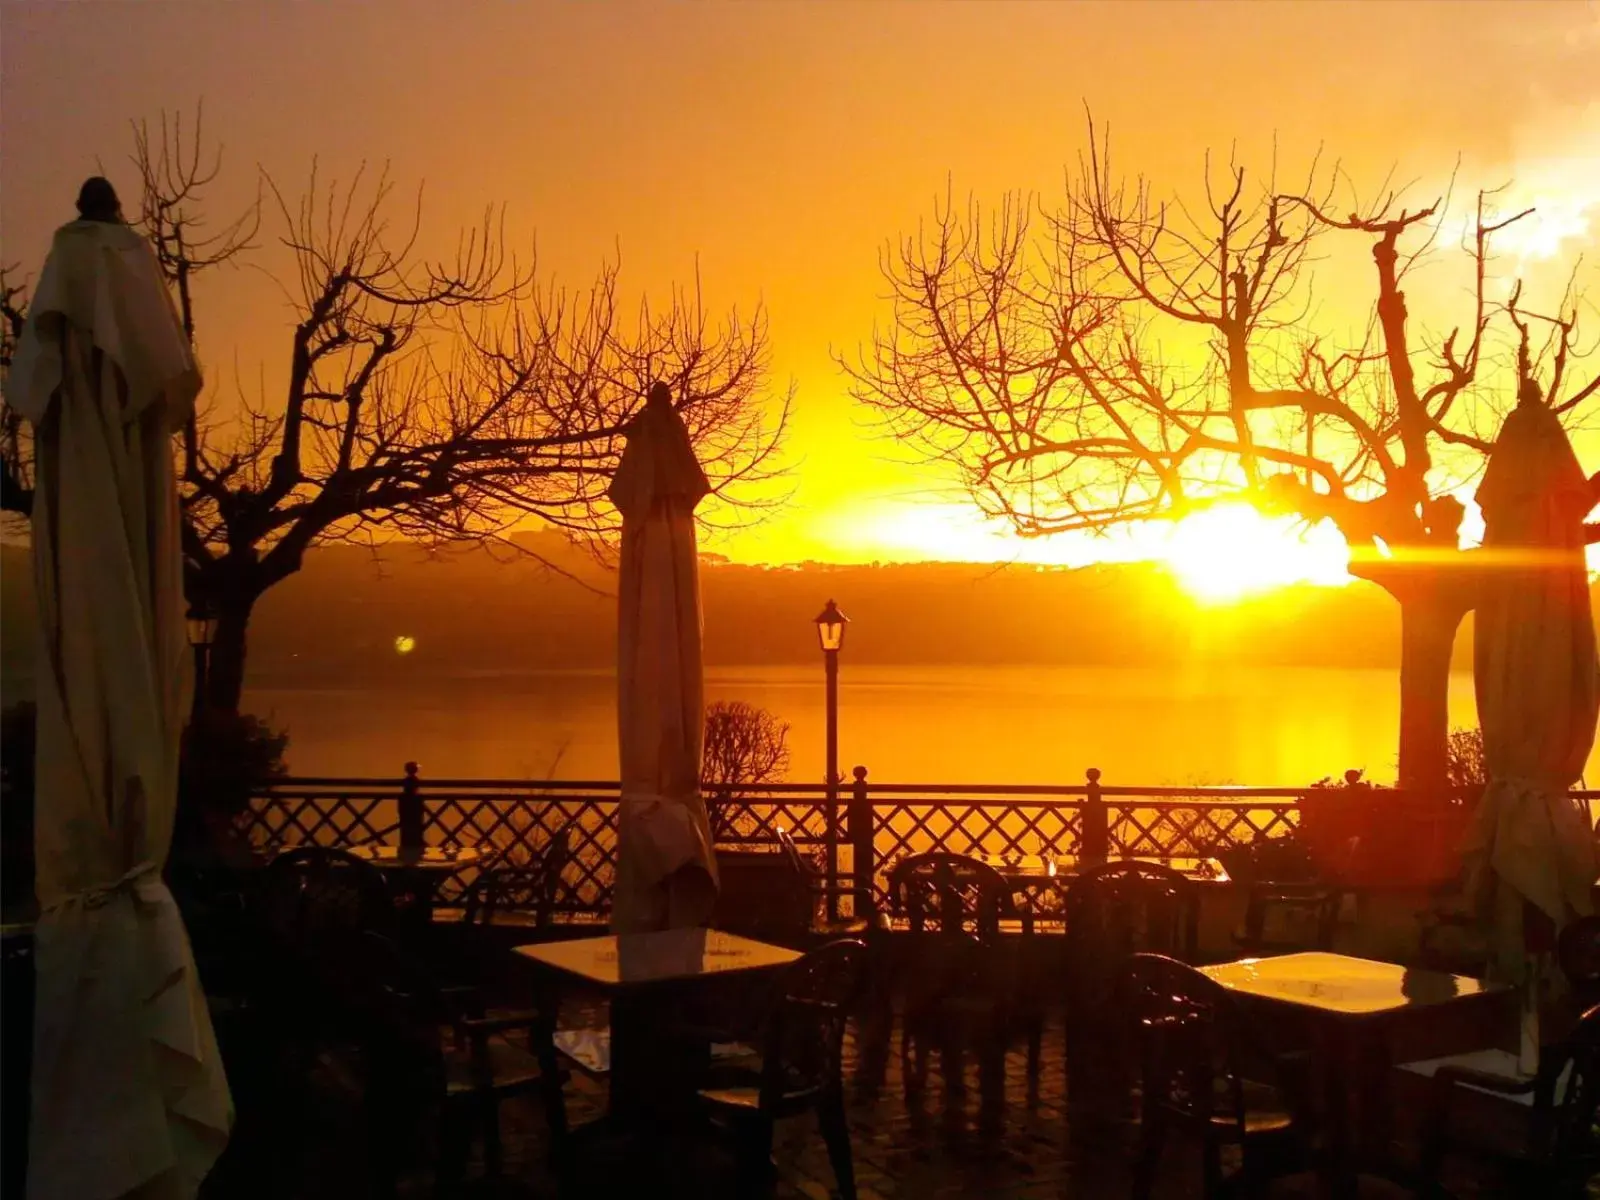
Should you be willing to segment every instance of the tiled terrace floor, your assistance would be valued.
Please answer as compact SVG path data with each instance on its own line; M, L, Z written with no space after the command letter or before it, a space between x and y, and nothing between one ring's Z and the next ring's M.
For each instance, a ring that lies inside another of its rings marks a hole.
M907 1101L896 1053L863 1054L853 1030L847 1045L848 1106L861 1200L936 1200L947 1197L1019 1200L1128 1196L1133 1122L1085 1115L1069 1102L1063 1030L1058 1020L1046 1028L1041 1069L1031 1083L1021 1047L1007 1055L1003 1108L984 1111L975 1067L968 1062L962 1091L944 1086L935 1060L921 1100ZM303 1102L249 1108L249 1079L235 1069L243 1109L235 1142L207 1189L207 1198L285 1197L347 1200L368 1195L358 1085L350 1067L338 1058L323 1058ZM546 1137L542 1115L533 1103L509 1102L502 1108L507 1170L502 1181L469 1185L466 1195L524 1200L569 1196L721 1197L734 1195L730 1160L715 1145L674 1147L670 1162L657 1164L644 1183L622 1180L620 1155L590 1155L578 1171L579 1186L562 1193L545 1167ZM775 1195L783 1200L829 1200L833 1175L811 1118L803 1117L780 1127L774 1153L780 1174ZM1196 1149L1175 1142L1167 1154L1157 1196L1199 1197L1199 1158ZM568 1110L575 1123L596 1115L604 1103L604 1087L577 1076L568 1087ZM1457 1174L1449 1182L1462 1198L1519 1195L1509 1182L1489 1174ZM418 1169L407 1178L401 1195L429 1196L426 1137L418 1141ZM1278 1184L1273 1195L1315 1196L1318 1188L1310 1177L1296 1177ZM1363 1186L1362 1195L1404 1195L1398 1190L1376 1180Z

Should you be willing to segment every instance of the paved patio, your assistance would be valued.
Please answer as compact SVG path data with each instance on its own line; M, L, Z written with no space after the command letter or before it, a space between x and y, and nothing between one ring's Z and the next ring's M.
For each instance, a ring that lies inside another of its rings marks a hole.
M934 1200L945 1197L1021 1200L1129 1196L1134 1121L1089 1113L1070 1103L1064 1032L1058 1017L1046 1026L1040 1071L1030 1080L1024 1052L1019 1045L1007 1055L1002 1103L984 1105L976 1065L966 1062L962 1087L946 1086L935 1057L921 1097L907 1101L896 1050L886 1053L880 1038L863 1047L853 1028L847 1042L846 1076L858 1186L862 1200ZM324 1055L302 1100L262 1104L254 1093L246 1045L232 1052L241 1117L234 1143L203 1194L212 1200L291 1197L347 1200L368 1195L358 1065L349 1055ZM722 1148L712 1143L674 1148L672 1160L651 1174L648 1192L622 1178L618 1156L591 1155L582 1163L580 1196L642 1195L692 1198L734 1196L731 1160ZM469 1183L467 1196L539 1200L561 1194L545 1163L547 1140L542 1115L532 1103L509 1102L502 1107L506 1169L501 1181ZM802 1117L779 1127L774 1156L781 1174L774 1194L782 1200L829 1200L833 1175L811 1118ZM1199 1151L1177 1141L1168 1151L1156 1196L1199 1197ZM1516 1196L1509 1181L1464 1164L1452 1170L1451 1187L1462 1198ZM576 1075L567 1088L569 1117L576 1123L597 1116L605 1101L603 1085ZM402 1197L432 1194L426 1134L402 1185ZM1315 1196L1317 1183L1308 1176L1281 1181L1273 1195ZM1400 1189L1375 1181L1363 1185L1362 1195L1404 1195ZM474 1151L473 1175L481 1168Z

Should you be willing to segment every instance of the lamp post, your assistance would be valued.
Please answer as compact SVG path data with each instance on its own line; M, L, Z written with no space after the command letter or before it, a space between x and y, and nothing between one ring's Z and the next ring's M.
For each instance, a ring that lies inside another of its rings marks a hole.
M837 917L838 899L837 891L838 791L840 776L838 769L837 716L838 655L843 643L848 620L839 610L832 598L815 620L820 648L824 655L826 690L826 772L827 852L829 865L828 902L830 918Z
M209 653L215 636L217 621L210 608L202 602L197 602L188 609L187 624L188 639L194 653L194 690L191 712L191 723L195 722L206 708L207 677Z

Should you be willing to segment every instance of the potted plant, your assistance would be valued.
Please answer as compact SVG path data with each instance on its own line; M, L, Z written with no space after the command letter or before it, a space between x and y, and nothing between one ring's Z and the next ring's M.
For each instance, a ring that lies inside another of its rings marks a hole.
M1341 782L1326 778L1312 785L1302 797L1300 831L1310 854L1325 877L1351 887L1437 888L1457 877L1461 871L1460 849L1472 813L1475 794L1487 780L1480 731L1462 729L1451 733L1447 785L1443 795L1407 795L1365 779L1362 771L1348 771Z

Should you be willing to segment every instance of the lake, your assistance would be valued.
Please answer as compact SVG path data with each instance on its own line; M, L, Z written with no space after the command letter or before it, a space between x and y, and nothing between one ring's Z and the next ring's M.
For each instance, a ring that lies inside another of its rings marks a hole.
M1357 766L1379 781L1393 779L1397 744L1398 682L1396 670L1288 668L1205 669L913 667L855 666L840 664L840 759L843 772L860 763L880 782L1081 783L1088 767L1100 767L1106 784L1298 786ZM290 730L290 768L300 775L399 776L404 762L415 759L426 776L612 779L616 774L614 679L609 672L492 673L436 678L404 687L259 687L248 690L245 706ZM790 724L791 780L821 782L824 771L823 679L820 663L813 667L714 667L707 671L707 700L737 699L765 707ZM1471 673L1451 677L1451 724L1465 727L1476 723Z

